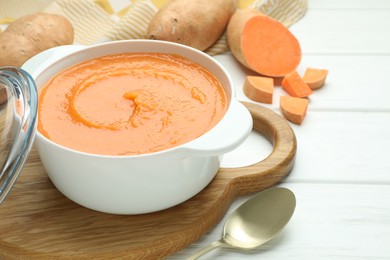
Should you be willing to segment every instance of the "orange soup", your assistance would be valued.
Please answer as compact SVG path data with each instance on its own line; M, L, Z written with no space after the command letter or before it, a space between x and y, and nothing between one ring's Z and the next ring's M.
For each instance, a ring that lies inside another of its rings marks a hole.
M126 53L106 56L86 61L64 70L56 75L41 88L39 93L38 128L39 132L54 142L79 151L105 155L131 155L149 153L170 148L195 139L209 130L218 123L227 110L227 97L221 84L216 77L203 67L183 57L171 54L153 53Z

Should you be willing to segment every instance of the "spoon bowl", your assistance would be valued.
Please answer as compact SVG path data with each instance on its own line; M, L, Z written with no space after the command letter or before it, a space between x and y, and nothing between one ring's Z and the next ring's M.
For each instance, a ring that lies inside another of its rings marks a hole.
M221 239L212 243L194 254L188 260L196 259L213 249L220 247L242 249L253 249L267 242L277 235L290 220L295 210L296 202L294 193L286 188L278 187L265 190L259 193L255 196L244 203L231 214L224 225L223 234Z

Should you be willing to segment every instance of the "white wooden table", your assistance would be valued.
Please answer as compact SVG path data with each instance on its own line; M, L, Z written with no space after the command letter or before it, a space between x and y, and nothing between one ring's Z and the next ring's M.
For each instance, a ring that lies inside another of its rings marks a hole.
M290 175L279 185L288 188L295 193L297 200L296 211L290 222L278 236L260 248L250 251L238 251L218 249L202 257L201 259L371 259L390 259L390 0L309 0L309 9L305 17L290 28L300 42L304 56L297 72L303 73L306 67L324 68L329 70L326 86L315 92L311 97L307 115L302 125L292 125L298 140L298 148L295 166ZM237 166L255 162L265 158L273 147L261 136L254 132L245 144L224 158L223 166ZM167 259L183 259L203 247L221 237L223 224L229 213L251 196L236 198L223 220L201 239ZM242 93L242 89L245 73L229 54L216 57L232 75L237 87L237 99L249 101ZM267 106L280 114L278 96L285 94L279 86L274 93L274 104ZM253 148L258 146L265 147L261 154Z

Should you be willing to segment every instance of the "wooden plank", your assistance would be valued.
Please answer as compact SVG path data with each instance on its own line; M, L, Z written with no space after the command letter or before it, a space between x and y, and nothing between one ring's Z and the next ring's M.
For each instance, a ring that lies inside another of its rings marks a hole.
M325 68L329 70L328 76L324 87L315 91L310 97L310 111L336 111L390 111L390 104L389 99L390 93L390 89L387 83L390 72L390 55L330 55L305 55L298 70L302 75L307 67Z
M302 76L307 67L328 69L329 73L324 87L315 91L310 97L309 112L320 111L390 111L390 104L389 100L390 92L390 87L386 83L390 74L390 55L329 55L304 55L302 61L297 70ZM230 74L234 82L236 90L236 98L245 101L250 101L243 92L242 88L247 75L255 75L254 73L244 68L229 54L215 56L215 59L221 63ZM273 100L273 104L260 104L274 110L279 110L279 96L288 94L280 87L275 87Z
M266 259L270 260L289 259L353 259L357 260L370 259L390 259L390 199L390 190L388 185L372 185L289 183L280 186L289 188L295 193L297 200L297 207L291 221L279 235L258 249L249 251L241 251L218 249L207 254L202 259L207 260L216 259ZM224 224L229 214L251 196L246 196L236 200L222 220L211 232L187 248L168 258L166 260L184 259L202 247L220 238Z
M390 144L390 112L327 112L309 111L302 125L298 126L291 124L296 134L298 146L294 169L286 180L288 182L316 182L355 183L390 184L389 174L390 164L388 148ZM264 139L259 137L247 142L224 157L223 165L242 165L240 161L243 157L243 165L253 163L266 157L271 149ZM263 153L254 154L256 147L264 147Z
M350 10L354 9L375 10L379 9L381 10L386 9L390 9L390 1L384 0L371 0L367 1L347 0L325 0L327 1L321 0L308 0L310 10L319 9L324 9L328 10L333 9L345 9Z
M387 33L390 26L390 10L386 9L382 10L341 10L334 9L330 10L309 10L305 17L291 27L292 32L300 41L303 54L381 54L390 54L390 34Z
M339 112L309 112L305 127L294 127L295 132L298 140L298 150L294 173L290 179L305 181L311 180L316 181L324 180L338 182L390 184L389 175L390 164L388 148L390 145L390 140L389 136L390 130L390 113L349 112L345 113Z

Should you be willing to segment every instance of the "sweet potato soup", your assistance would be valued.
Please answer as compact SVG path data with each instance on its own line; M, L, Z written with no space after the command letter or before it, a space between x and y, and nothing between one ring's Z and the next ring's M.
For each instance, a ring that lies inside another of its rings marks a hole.
M195 139L209 130L218 123L227 110L227 97L221 84L216 77L203 67L183 57L176 55L157 53L125 53L105 56L86 61L66 69L56 75L41 88L39 93L38 128L39 132L54 142L76 150L90 153L106 155L131 155L148 153L167 149Z

